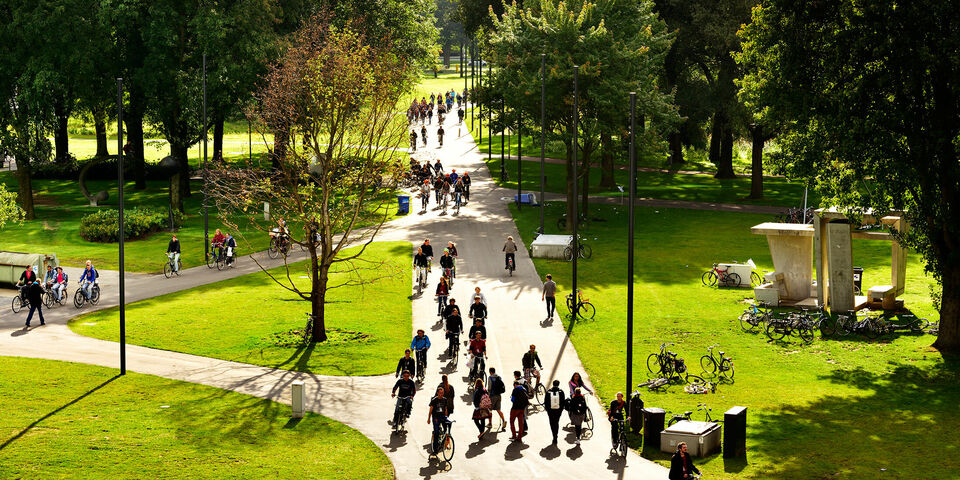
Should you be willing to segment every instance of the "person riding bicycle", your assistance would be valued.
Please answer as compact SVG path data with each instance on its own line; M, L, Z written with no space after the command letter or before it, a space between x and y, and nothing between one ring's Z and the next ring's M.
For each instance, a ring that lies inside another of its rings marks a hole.
M572 397L576 389L581 389L587 392L592 394L593 392L586 386L578 372L574 372L569 382L568 383L568 387L570 392L570 396Z
M531 344L528 351L522 356L522 364L524 376L533 375L536 379L536 385L540 385L540 373L537 367L541 369L543 368L537 352L535 345Z
M468 348L469 353L473 356L473 366L471 370L471 374L473 378L480 378L485 368L486 350L485 331L476 330L471 329L472 335Z
M454 307L449 315L445 316L445 334L449 342L448 349L448 354L452 355L453 353L455 344L459 342L459 337L463 332L463 326L461 317L458 308Z
M458 123L462 124L465 114L464 110L461 105L457 112L458 118Z
M454 258L450 255L448 250L445 249L442 256L441 255L440 264L441 268L450 270L449 275L452 279L455 266ZM446 274L446 271L443 272Z
M470 328L467 338L472 340L477 335L475 334L480 333L482 339L486 340L486 329L481 320L479 319L475 319L474 324Z
M485 324L485 319L487 316L487 310L486 306L481 302L481 298L478 296L474 296L474 303L470 307L469 311L468 316L483 325Z
M429 269L429 261L427 256L423 252L422 247L419 247L416 254L414 256L413 263L414 267L421 267L425 269Z
M54 284L52 285L52 289L58 302L63 301L68 282L68 277L67 273L63 271L62 267L58 266L56 269L56 273L54 277Z
M516 269L516 265L515 254L518 249L516 244L512 236L508 236L507 241L506 241L502 250L505 254L505 268L509 269L512 261L514 271Z
M421 126L421 139L424 147L428 146L427 145L427 131L425 125Z
M442 191L444 183L444 176L438 173L435 178L433 182L433 187L435 195L435 200L439 209L440 202L441 204Z
M446 398L444 397L445 393L443 386L438 386L435 396L430 400L429 405L427 423L433 423L433 434L432 443L433 451L435 452L440 450L438 443L442 432L448 431L450 423L447 418L449 404Z
M178 272L179 267L178 263L181 253L180 247L180 243L175 234L173 234L168 244L168 247L166 253L169 259L174 272Z
M465 194L466 189L463 183L462 178L458 178L454 185L454 193L455 205L462 206L463 202L463 197Z
M427 265L428 273L431 269L432 259L434 255L433 249L428 238L425 238L423 243L420 247L421 251L427 258Z
M413 399L417 389L415 382L411 378L411 370L403 370L401 379L397 380L392 390L391 398L396 397L399 392L399 397L397 401L399 407L401 406L402 415L407 418L411 412ZM400 419L395 416L393 420L395 426Z
M465 203L469 203L470 191L471 179L468 172L464 172L464 174L461 180L464 185L464 189Z
M236 241L232 234L227 234L226 241L225 239L224 244L226 259L226 264L228 265L232 264L235 259L236 255L236 250L237 246Z
M395 378L400 377L403 371L407 371L412 373L416 373L416 366L415 359L411 357L411 351L408 347L405 351L404 356L398 361L397 370L396 368Z
M436 175L438 176L443 173L443 166L440 160L438 158L433 167Z
M625 422L625 414L626 404L623 392L618 392L616 395L616 399L611 402L607 415L608 419L611 424L612 443L614 448L617 446L619 437L619 429L623 424L618 422Z
M426 210L429 202L430 184L429 179L424 179L420 186L420 196L423 210Z
M476 286L478 287L475 287L474 298L475 298L479 297L481 302L484 306L488 305L486 301L485 295L480 291L480 287Z
M450 195L451 191L451 184L448 176L443 177L443 182L441 186L441 203L445 208L447 204L447 200Z
M429 337L425 335L424 329L419 329L413 339L410 346L411 349L416 352L417 363L425 370L427 366L427 352L431 345Z
M99 274L93 266L91 261L87 260L86 263L85 268L79 280L85 299L89 301L91 299L92 289L96 282Z
M445 132L441 123L438 127L437 134L440 148L441 147L443 146L443 139Z
M411 129L410 136L409 134L409 139L410 147L413 152L416 152L417 144L417 139L418 137L414 129Z
M213 251L216 251L217 258L221 258L223 255L223 249L226 237L219 228L215 230L215 234L211 241L211 247Z
M34 271L32 265L26 265L24 270L15 286L19 288L20 299L25 301L27 298L26 294L29 287L31 285L37 280L37 275Z
M438 303L438 316L445 317L448 310L448 304L447 300L449 295L449 284L447 278L442 275L434 293Z
M51 289L55 282L56 271L53 268L53 266L48 264L46 273L44 277L43 285L47 290Z

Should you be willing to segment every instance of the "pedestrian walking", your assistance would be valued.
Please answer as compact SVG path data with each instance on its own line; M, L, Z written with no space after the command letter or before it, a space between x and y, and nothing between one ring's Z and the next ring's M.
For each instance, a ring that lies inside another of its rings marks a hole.
M488 389L488 395L490 396L491 404L490 410L491 414L489 418L489 426L492 427L492 413L494 410L498 414L501 421L501 427L500 431L504 431L506 428L504 415L501 409L501 396L505 391L505 386L501 377L497 375L494 367L489 368L489 373L487 381Z
M525 412L526 408L529 404L529 400L526 391L519 381L514 381L511 395L510 426L512 434L510 440L522 441L522 438L525 434ZM516 427L519 422L519 429Z
M557 287L555 283L552 279L552 275L547 273L545 282L543 283L542 292L542 301L546 301L547 316L546 320L551 320L553 317L555 312L556 302L555 296Z
M27 298L29 299L30 309L26 321L26 327L30 327L30 323L35 311L38 313L40 321L40 325L45 325L42 308L44 289L34 275L34 281L27 288Z
M566 406L566 400L563 392L560 388L560 380L554 380L552 388L547 391L544 405L547 413L552 434L552 444L556 445L558 441L559 423L560 418Z
M567 406L569 413L570 422L574 425L576 439L575 444L580 446L580 440L582 433L582 424L585 418L587 407L585 399L580 388L576 388L568 401Z
M474 389L473 402L475 409L472 417L474 422L478 429L478 440L481 439L485 431L486 419L492 416L490 411L492 404L491 399L488 393L484 388L482 380L478 378L475 380Z
M444 397L447 401L448 404L447 409L448 415L452 415L454 411L455 403L455 392L453 386L449 383L447 375L442 375L441 382L438 386L438 388L443 388L444 392Z

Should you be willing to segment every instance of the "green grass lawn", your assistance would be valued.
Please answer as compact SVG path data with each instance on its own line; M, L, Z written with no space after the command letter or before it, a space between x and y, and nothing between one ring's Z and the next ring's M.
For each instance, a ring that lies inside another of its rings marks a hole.
M3 356L0 360L0 405L4 406L0 426L0 478L129 479L139 478L212 479L310 478L319 479L393 479L393 469L383 452L359 432L321 415L307 413L301 421L290 421L290 406L201 385L133 373L121 377L112 369L73 363Z
M277 285L263 273L257 273L135 303L126 307L127 341L133 344L258 365L329 375L374 375L392 372L411 335L411 306L408 299L411 289L410 244L401 242L372 243L364 257L373 262L386 262L382 265L357 263L362 267L376 267L359 272L362 279L385 277L371 284L338 288L329 290L326 323L330 338L327 342L306 346L285 344L293 337L288 332L304 328L309 305ZM77 333L107 340L115 340L119 322L116 308L82 316L71 321L70 326ZM304 262L290 270L298 284L308 286ZM352 278L347 272L333 275L332 285ZM276 275L286 275L282 267L271 271ZM279 342L274 335L282 334Z
M89 242L79 236L80 218L103 208L117 208L116 182L100 181L88 181L88 188L93 192L108 190L110 199L101 207L91 207L81 193L77 182L64 180L33 180L36 219L19 224L9 223L5 226L0 244L0 250L27 252L56 253L60 262L65 265L80 266L89 258L99 268L118 269L118 244ZM181 260L185 268L204 264L204 243L201 188L198 180L192 183L194 196L184 199L185 214L184 224L177 233L182 249ZM169 233L159 232L145 238L125 242L125 262L127 271L159 273L166 258L164 254L170 239ZM125 185L125 207L167 208L167 181L148 181L146 190L135 190L132 181ZM238 238L241 254L267 248L268 238L251 232L242 239ZM223 228L214 208L209 210L209 229L211 238L216 228ZM0 181L5 181L8 189L16 190L16 181L8 171L0 174Z
M765 237L750 235L749 227L770 219L759 215L674 209L637 209L635 288L634 384L646 378L646 356L657 351L661 342L674 342L673 350L685 358L693 373L700 373L699 358L715 342L736 362L735 384L721 384L716 394L691 395L674 385L665 393L641 392L646 405L681 414L706 401L716 418L732 406L748 407L748 455L746 461L715 457L696 461L710 478L903 478L955 478L960 465L960 443L954 433L960 428L956 407L960 399L960 363L929 348L934 339L931 335L886 336L878 340L816 338L811 345L769 343L764 335L743 332L736 321L752 291L702 287L699 276L714 262L754 260L761 269L773 270ZM595 321L564 324L601 397L607 402L626 387L624 360L626 275L625 261L626 209L596 206L594 212L608 222L592 222L583 234L593 249L593 258L579 262L579 286L598 310ZM890 248L887 242L854 240L854 264L865 267L864 286L889 283ZM925 275L919 255L909 254L905 305L921 316L937 319L927 291L933 280ZM563 296L571 289L570 263L535 258L538 274L552 273ZM511 208L527 245L538 224L539 209L526 208L519 212ZM669 456L648 448L642 454L667 466ZM562 202L548 207L547 219L561 215ZM936 461L930 462L930 439L936 439ZM547 233L557 233L553 222L547 222Z

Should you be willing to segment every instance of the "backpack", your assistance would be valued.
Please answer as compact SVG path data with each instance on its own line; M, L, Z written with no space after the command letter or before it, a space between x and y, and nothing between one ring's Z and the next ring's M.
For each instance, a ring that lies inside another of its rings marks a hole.
M500 377L496 376L491 386L491 390L494 395L502 395L505 391L505 386Z
M558 391L548 391L548 408L552 410L557 410L561 409L561 405L560 392Z

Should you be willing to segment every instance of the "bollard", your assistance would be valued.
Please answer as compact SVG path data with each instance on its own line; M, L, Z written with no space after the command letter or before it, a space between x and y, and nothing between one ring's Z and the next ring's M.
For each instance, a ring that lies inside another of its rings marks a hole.
M264 202L263 211L264 222L265 221L269 221L270 219L270 203L268 202Z
M292 418L303 418L305 409L304 382L299 380L292 382L291 391Z

